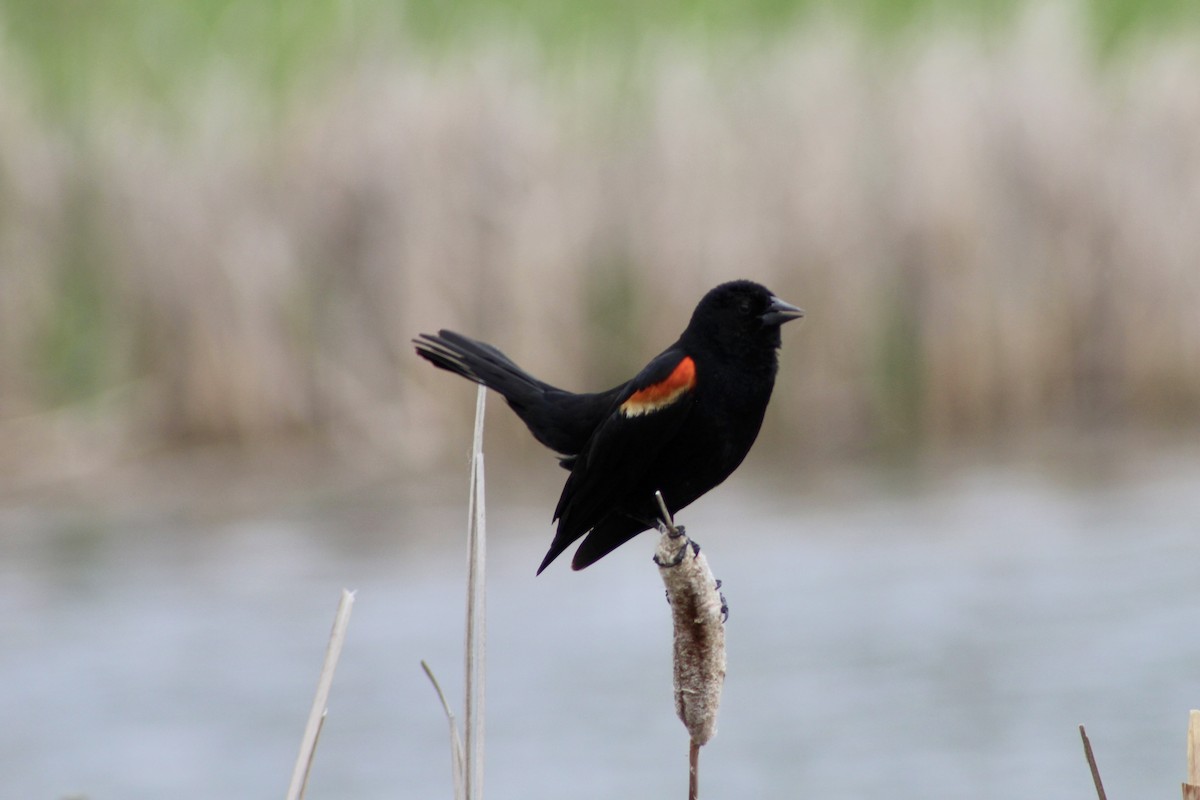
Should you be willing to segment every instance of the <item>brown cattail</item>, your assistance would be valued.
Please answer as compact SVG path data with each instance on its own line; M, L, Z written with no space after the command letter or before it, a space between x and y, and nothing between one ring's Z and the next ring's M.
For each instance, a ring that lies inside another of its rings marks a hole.
M674 525L664 507L664 522L655 557L671 603L674 631L674 694L677 713L696 747L706 743L716 734L716 722L726 668L724 625L725 608L718 586L705 557L680 527Z

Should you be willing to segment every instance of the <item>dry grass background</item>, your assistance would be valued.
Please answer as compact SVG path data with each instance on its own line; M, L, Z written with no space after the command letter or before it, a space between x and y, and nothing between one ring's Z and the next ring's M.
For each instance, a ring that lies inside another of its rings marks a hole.
M408 340L418 331L448 326L492 341L536 374L569 388L600 388L623 377L676 336L702 291L729 277L755 277L809 312L803 325L787 331L773 430L778 443L841 450L991 436L1061 426L1187 425L1200 411L1200 57L1194 37L1136 39L1107 61L1095 57L1070 6L1034 6L1002 33L984 37L943 23L883 45L837 19L816 19L766 43L745 36L707 47L663 37L557 69L501 36L454 59L374 51L340 66L295 102L267 108L218 65L193 77L179 112L170 116L128 100L97 97L81 122L41 113L16 61L0 61L0 449L5 470L79 459L92 463L148 446L214 440L252 443L309 434L351 448L374 446L409 464L427 463L464 438L472 392L413 359Z

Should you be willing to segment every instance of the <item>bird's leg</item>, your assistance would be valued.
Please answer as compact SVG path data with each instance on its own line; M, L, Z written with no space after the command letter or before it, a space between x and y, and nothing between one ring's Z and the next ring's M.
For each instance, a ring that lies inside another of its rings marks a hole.
M661 492L655 491L654 496L660 512L660 516L655 526L667 532L672 539L677 538L685 533L683 526L676 526Z
M685 557L689 544L695 545L687 539L684 527L675 525L661 492L656 491L655 496L661 515L656 526L672 540L683 538L683 544L669 562L663 562L656 553L653 559L655 564L661 568L668 568L677 566L682 563Z

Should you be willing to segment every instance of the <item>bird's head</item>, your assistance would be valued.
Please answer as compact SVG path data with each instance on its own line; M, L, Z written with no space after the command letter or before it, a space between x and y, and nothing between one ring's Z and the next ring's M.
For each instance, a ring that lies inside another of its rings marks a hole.
M803 310L782 300L762 285L748 280L739 280L722 284L709 291L697 305L682 339L697 342L731 356L749 358L760 352L773 352L781 345L780 328L785 322L804 317Z

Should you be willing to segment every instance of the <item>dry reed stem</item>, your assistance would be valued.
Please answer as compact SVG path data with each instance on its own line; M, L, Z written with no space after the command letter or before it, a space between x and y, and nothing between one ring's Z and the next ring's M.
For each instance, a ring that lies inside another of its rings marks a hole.
M1182 786L1182 792L1183 800L1200 800L1200 710L1191 710L1189 716L1189 725L1187 735L1187 780Z
M451 751L451 763L455 800L465 800L466 796L464 782L465 771L464 760L464 749L456 718L445 696L443 691L432 670L423 659L421 666L434 688L446 716L449 728Z
M484 730L486 615L486 585L485 576L486 552L484 463L482 450L487 390L481 386L477 389L474 429L471 452L468 507L466 623L464 649L465 694L464 701L464 734L461 738L456 719L432 671L423 660L421 664L434 687L450 725L453 781L456 800L478 800L482 799Z
M483 790L486 620L486 544L484 482L484 459L482 450L486 394L486 388L479 386L477 392L474 434L472 448L469 500L467 599L465 654L465 732L464 787L467 800L482 800Z
M1084 725L1080 724L1079 729L1087 761L1092 776L1096 792L1098 796L1098 800L1107 800L1106 795L1101 779L1098 767L1089 738L1086 733Z
M354 593L343 588L317 686L316 692L301 743L287 795L287 800L302 800L306 789L319 737L328 709L328 702L335 670L343 648L354 599Z

